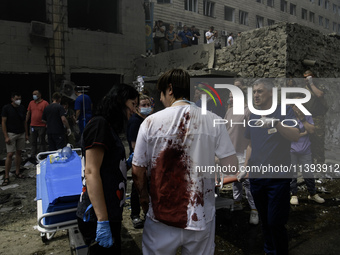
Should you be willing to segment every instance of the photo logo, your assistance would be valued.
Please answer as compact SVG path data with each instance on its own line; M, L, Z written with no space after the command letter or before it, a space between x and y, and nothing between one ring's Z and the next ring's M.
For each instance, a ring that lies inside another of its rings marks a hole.
M202 85L206 87L206 88L197 86L197 89L204 91L206 94L202 94L201 96L202 106L202 114L204 114L205 115L207 111L207 99L206 95L207 94L210 96L214 102L216 107L217 105L217 103L214 96L213 95L210 91L211 91L215 94L218 99L221 106L223 106L222 101L219 95L215 89L213 87L206 83L202 83L202 82L198 84L201 85Z

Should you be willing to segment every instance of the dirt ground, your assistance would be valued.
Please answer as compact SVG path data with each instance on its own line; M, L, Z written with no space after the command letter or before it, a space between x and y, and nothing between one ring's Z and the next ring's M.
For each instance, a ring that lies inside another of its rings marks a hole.
M57 231L56 235L47 243L43 243L39 231L34 228L37 224L36 193L35 165L23 171L27 179L15 179L13 172L10 178L11 184L4 190L0 185L0 254L12 255L23 254L31 255L64 254L70 254L71 252L67 230ZM317 183L318 191L324 191L319 194L326 199L325 204L318 204L307 200L307 192L303 185L300 185L299 197L300 205L295 207L291 207L290 219L287 225L289 236L290 254L308 255L313 254L340 254L340 179L321 180L322 183ZM248 223L250 210L245 199L243 200L244 210L232 212L228 209L217 209L216 230L216 245L215 254L254 254L252 255L263 254L263 243L260 225L254 227ZM141 254L141 244L142 230L133 229L129 216L131 211L128 198L124 211L124 218L122 228L122 240L123 254ZM230 187L226 186L221 192L222 196L232 198ZM0 167L0 178L3 178L3 167ZM128 191L131 184L129 180Z

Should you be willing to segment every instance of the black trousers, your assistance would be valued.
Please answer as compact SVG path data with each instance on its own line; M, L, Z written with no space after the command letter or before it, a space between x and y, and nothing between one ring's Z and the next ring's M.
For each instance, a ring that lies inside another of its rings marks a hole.
M114 239L114 245L109 248L105 248L99 245L95 240L96 236L97 222L84 222L82 219L78 218L78 226L81 233L82 233L85 244L89 246L88 253L88 255L120 255L121 253L121 234L120 236L121 228L121 222L110 222L110 226L112 234L112 236Z

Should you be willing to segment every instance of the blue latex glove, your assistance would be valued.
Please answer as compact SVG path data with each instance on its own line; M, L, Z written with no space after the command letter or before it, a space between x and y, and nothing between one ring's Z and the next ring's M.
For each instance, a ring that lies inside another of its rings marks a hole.
M128 169L132 167L132 161L134 153L131 153L131 154L127 160L126 162L127 164Z
M109 221L97 221L96 239L95 239L99 244L101 246L107 248L111 247L114 243L109 223Z

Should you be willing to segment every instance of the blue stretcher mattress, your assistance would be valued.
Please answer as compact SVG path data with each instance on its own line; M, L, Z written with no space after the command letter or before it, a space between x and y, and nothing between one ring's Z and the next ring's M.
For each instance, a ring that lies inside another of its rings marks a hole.
M76 208L78 203L82 188L81 171L81 160L77 153L73 151L71 157L65 162L50 163L48 156L46 159L40 162L40 174L37 175L37 185L36 183L37 200L42 200L42 214ZM43 220L43 224L47 225L76 219L76 211L63 214L46 217Z

